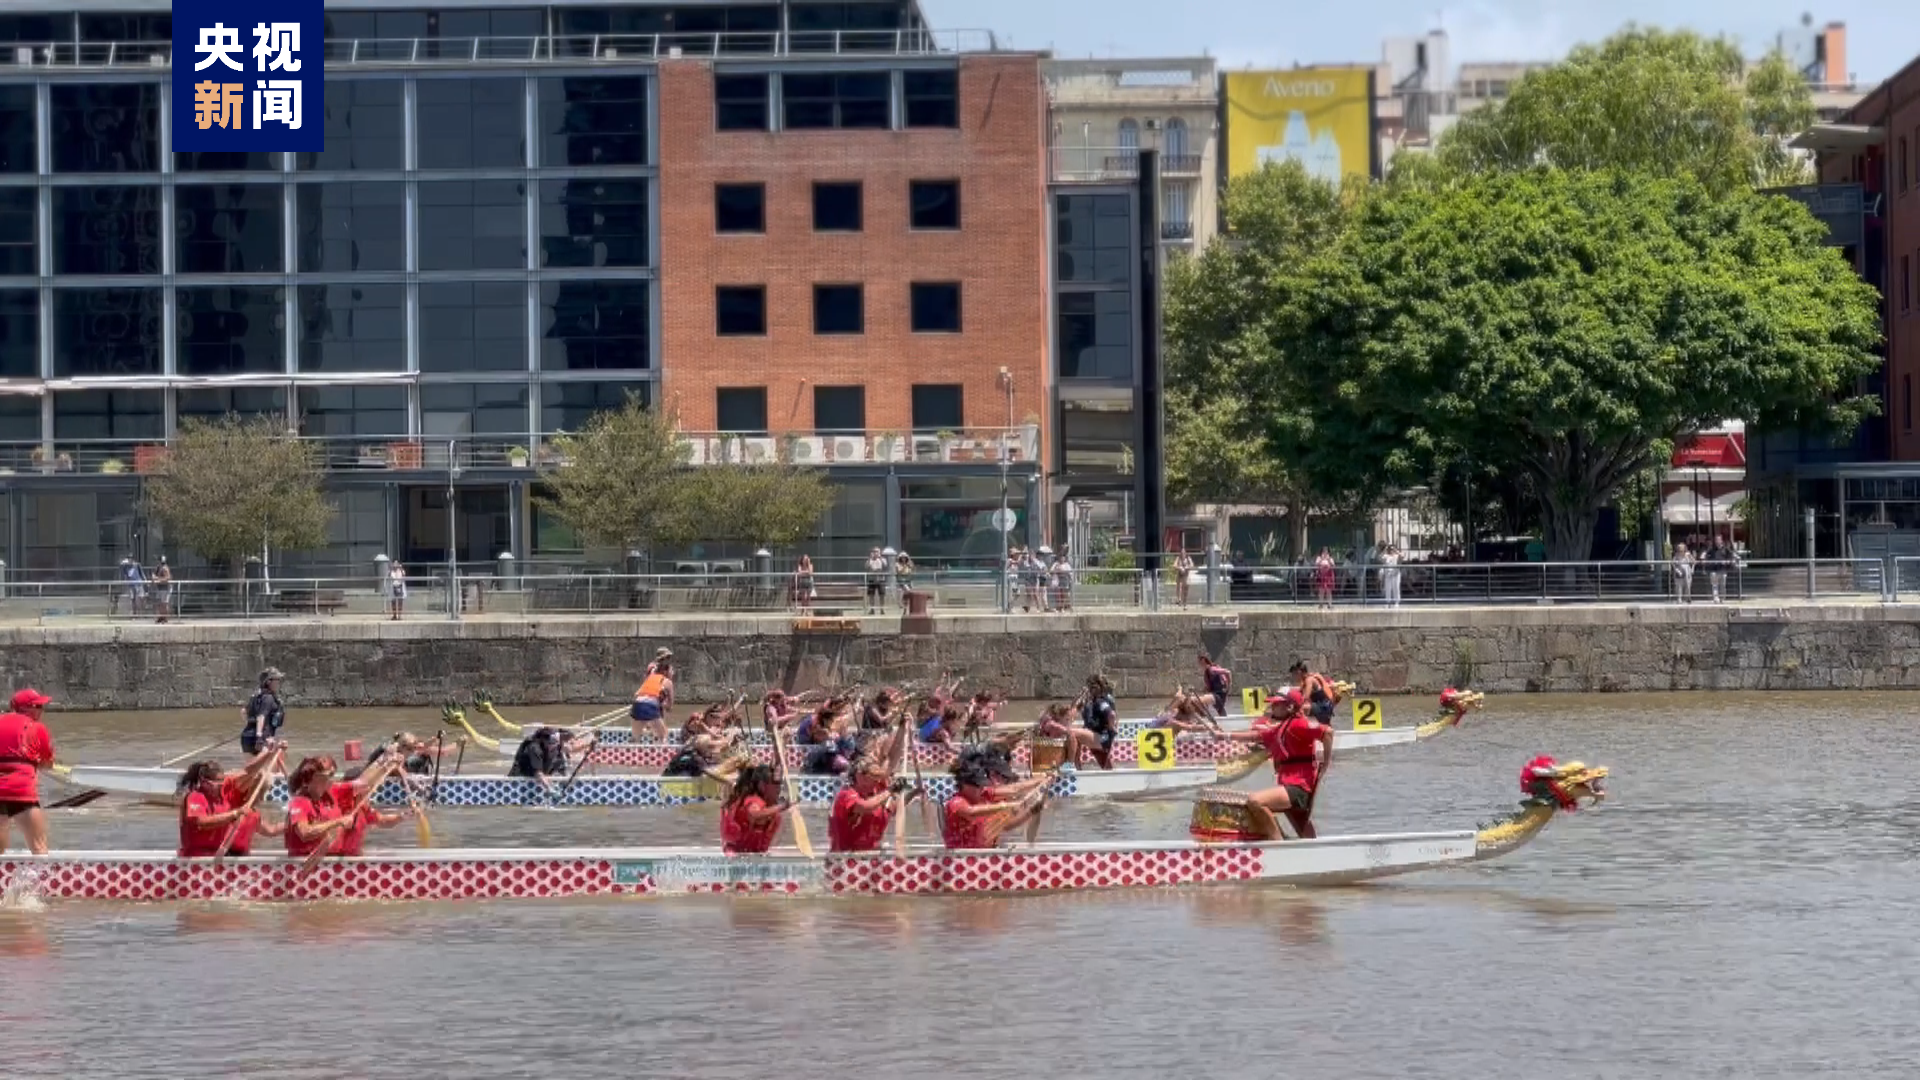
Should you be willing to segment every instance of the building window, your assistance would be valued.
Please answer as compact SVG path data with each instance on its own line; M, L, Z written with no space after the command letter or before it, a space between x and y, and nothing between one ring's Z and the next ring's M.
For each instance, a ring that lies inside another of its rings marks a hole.
M85 390L54 393L54 439L59 442L94 441L160 440L165 437L164 392L157 390Z
M50 140L54 173L112 173L153 172L159 169L159 83L68 84L50 86Z
M1133 228L1130 199L1122 195L1077 194L1056 196L1056 280L1067 283L1129 284L1132 276Z
M540 285L541 354L540 367L542 371L630 371L651 369L651 281L546 281Z
M312 437L329 436L336 437L371 436L404 437L409 432L407 388L402 385L301 387L297 394L300 434Z
M541 165L574 167L647 164L647 82L641 77L568 77L537 79L537 110Z
M217 287L179 288L176 298L177 367L181 374L197 376L282 373L286 367L284 291L281 287Z
M287 410L285 389L281 387L181 388L177 393L176 415L179 420L196 419L213 422L230 414L242 416L274 416L281 419L283 428Z
M1168 120L1165 129L1165 139L1166 153L1169 158L1184 158L1190 155L1187 123L1183 119L1176 117Z
M817 335L856 335L864 332L863 288L859 285L814 285L814 330Z
M76 187L55 187L52 192L52 233L54 273L91 275L158 274L161 269L160 221L161 215L160 190L156 187L91 185Z
M542 267L643 267L651 264L649 241L649 181L644 179L604 179L596 178L546 179L539 182L539 219Z
M422 282L419 286L419 367L422 372L527 371L527 290L522 282Z
M31 174L38 169L37 108L35 87L31 84L0 85L0 173Z
M864 386L815 386L814 391L814 430L822 434L863 434L866 426Z
M858 182L816 182L813 186L813 226L817 232L860 232L863 227L862 185Z
M183 185L176 187L174 221L176 236L176 272L183 274L272 273L282 271L282 231L283 190L279 184Z
M767 392L764 387L724 388L716 389L716 417L719 432L764 436L767 432Z
M963 388L956 384L916 384L911 387L912 427L917 433L936 433L940 431L957 431L964 427Z
M323 129L325 150L296 154L296 164L299 169L318 171L351 170L400 170L403 166L403 124L402 81L395 79L357 80L333 79L325 83Z
M764 286L719 286L716 290L716 331L719 336L763 336L767 333L766 312L766 291Z
M641 382L576 382L545 383L540 386L540 429L542 433L579 432L597 413L623 408L630 395L637 398L644 408L651 400L652 384Z
M419 169L519 168L526 164L525 111L525 80L513 78L420 78L416 89L418 165Z
M891 127L891 74L886 72L831 73L789 73L782 74L783 127L790 130L827 129L887 129Z
M960 228L960 183L956 180L917 180L910 183L910 227L919 230L952 230Z
M1136 156L1140 145L1140 128L1138 122L1134 119L1129 117L1122 120L1118 126L1118 143L1123 155L1129 157Z
M523 382L451 384L432 383L421 385L418 390L423 432L429 435L454 435L513 436L521 439L529 434L529 385Z
M53 313L54 375L58 377L102 375L160 375L163 336L163 297L160 288L86 288L53 290Z
M419 245L419 269L423 271L493 269L524 269L526 262L525 182L510 180L480 181L422 181L418 183Z
M39 347L39 293L32 289L0 289L0 378L31 378L40 376Z
M903 86L906 126L910 128L955 128L959 127L958 108L958 70L926 71L907 70L903 74Z
M281 168L281 154L277 152L202 152L174 152L174 169L176 173L245 171L254 172L279 172Z
M38 190L30 186L0 188L0 275L37 276L39 272L37 256L37 222Z
M301 286L297 292L300 327L298 370L313 373L377 372L402 372L406 370L406 286L398 283Z
M765 188L763 184L717 184L715 190L715 210L716 232L723 234L760 234L765 232Z
M296 238L299 272L396 272L404 270L406 238L405 185L399 182L309 182L296 185Z
M1165 184L1163 197L1164 225L1172 227L1172 234L1168 238L1190 238L1191 212L1191 188L1187 183L1177 181Z
M1063 378L1082 378L1112 380L1130 380L1133 373L1131 320L1133 313L1130 294L1122 289L1095 292L1065 293L1058 297L1059 376Z
M916 333L959 333L962 329L961 288L959 283L937 283L915 282L910 285L911 317L911 330Z
M747 75L716 75L714 79L716 106L716 129L722 131L765 131L769 129L771 116L769 76L764 74Z

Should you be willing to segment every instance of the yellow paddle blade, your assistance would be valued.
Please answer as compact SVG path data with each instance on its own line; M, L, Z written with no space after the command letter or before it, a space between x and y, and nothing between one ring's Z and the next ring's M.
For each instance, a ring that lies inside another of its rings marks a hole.
M1219 762L1216 766L1216 779L1218 783L1229 784L1235 782L1251 774L1270 759L1269 753L1263 748L1247 754Z
M433 841L430 823L426 814L416 806L416 814L415 818L417 843L420 848L429 848L433 847Z
M55 763L49 767L49 771L55 775L65 779L71 777L71 768L67 766Z
M796 807L789 814L792 823L794 844L802 855L809 858L814 856L813 848L803 816Z

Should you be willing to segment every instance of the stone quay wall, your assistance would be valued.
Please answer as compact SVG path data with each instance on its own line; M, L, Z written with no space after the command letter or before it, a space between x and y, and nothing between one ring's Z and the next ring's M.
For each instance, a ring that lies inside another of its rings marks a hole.
M1195 657L1202 649L1235 672L1235 687L1278 682L1295 657L1373 693L1432 693L1449 684L1491 692L1920 689L1920 605L1811 604L1779 607L1539 607L997 617L936 617L930 634L902 634L898 619L864 619L858 632L798 633L785 618L515 620L493 617L457 623L348 621L0 628L0 654L10 686L35 685L68 709L224 707L244 702L264 666L282 668L290 705L429 706L485 688L504 705L614 704L629 699L657 645L674 649L682 700L711 700L733 687L757 694L766 686L928 683L947 671L966 675L968 689L999 688L1018 698L1070 698L1089 672L1104 672L1122 697L1157 697L1197 680Z

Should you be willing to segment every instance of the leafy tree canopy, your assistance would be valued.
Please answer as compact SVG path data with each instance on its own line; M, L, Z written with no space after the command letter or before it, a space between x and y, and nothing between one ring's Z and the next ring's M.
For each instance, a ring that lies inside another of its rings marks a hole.
M231 564L261 551L263 544L279 550L311 550L324 546L334 507L322 493L323 469L314 448L286 432L283 423L266 417L245 418L232 415L213 421L184 419L161 472L147 479L146 491L149 507L172 540L214 562Z
M1504 101L1468 114L1441 140L1440 160L1455 172L1512 171L1543 165L1566 169L1642 171L1665 177L1691 176L1716 194L1801 181L1808 170L1784 145L1785 139L1806 129L1814 119L1811 93L1803 78L1781 55L1773 54L1749 70L1737 46L1726 39L1709 39L1690 32L1631 27L1599 44L1577 47L1564 62L1524 75Z

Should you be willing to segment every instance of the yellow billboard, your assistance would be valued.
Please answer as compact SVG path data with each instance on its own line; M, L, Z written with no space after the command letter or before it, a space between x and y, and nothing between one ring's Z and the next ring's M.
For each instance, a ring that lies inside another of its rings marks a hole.
M1298 160L1309 174L1338 184L1348 176L1373 177L1375 152L1372 69L1364 67L1322 67L1272 71L1228 72L1225 77L1227 159L1229 180L1254 171L1267 164Z

